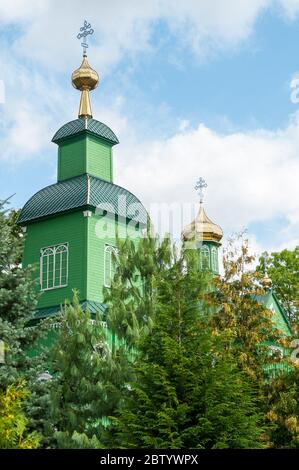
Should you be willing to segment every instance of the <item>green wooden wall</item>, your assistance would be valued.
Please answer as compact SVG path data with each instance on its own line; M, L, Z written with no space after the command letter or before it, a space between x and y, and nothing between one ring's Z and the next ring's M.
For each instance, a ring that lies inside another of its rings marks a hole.
M86 140L86 173L106 180L113 183L112 153L112 149L111 146L103 141L92 136L88 136Z
M114 216L107 215L104 219L94 213L93 216L88 219L88 231L87 276L87 299L103 303L104 270L104 252L106 244L116 246L116 231L117 229L120 237L125 237L127 236L138 241L138 233L133 226L127 224L125 220L116 222Z
M40 255L40 249L45 247L67 242L69 243L69 247L68 286L61 288L55 288L51 290L44 291L41 295L38 306L40 308L55 306L64 302L64 299L72 299L72 288L79 289L79 296L81 300L86 300L86 264L87 242L87 220L83 216L82 210L71 213L62 215L42 221L38 221L27 226L23 259L23 266L35 265L36 269L37 289L40 293L39 275L40 269L39 265Z
M57 177L58 181L60 181L76 176L86 173L85 169L86 163L86 139L85 135L80 137L77 137L67 140L60 145L58 149L58 173Z
M80 301L87 300L103 303L104 267L104 252L106 244L116 246L116 226L120 237L129 236L137 242L139 238L139 230L135 229L134 224L127 224L125 220L116 222L113 215L102 216L92 213L92 217L84 217L82 209L72 213L65 214L27 225L23 262L25 267L30 264L36 266L37 291L40 291L39 277L40 271L40 250L45 247L67 242L69 246L68 265L68 285L64 287L43 291L39 301L38 308L53 307L62 303L67 299L72 299L72 289L78 289Z
M58 153L58 181L60 181L84 174L86 173L111 182L113 181L112 150L112 146L102 139L89 135L84 134L67 139L59 144Z

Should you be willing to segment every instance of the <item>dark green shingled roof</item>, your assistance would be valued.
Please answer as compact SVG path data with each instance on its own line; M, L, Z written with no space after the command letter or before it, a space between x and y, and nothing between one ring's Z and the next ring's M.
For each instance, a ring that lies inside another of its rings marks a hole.
M94 119L90 118L79 118L65 124L57 131L52 139L52 142L58 143L62 140L81 133L85 132L90 133L99 137L103 138L108 141L114 145L119 143L118 139L114 133L109 127L102 123Z
M81 208L91 207L95 208L99 206L104 210L111 213L115 213L122 217L134 220L146 225L147 217L147 213L144 207L136 196L122 187L87 174L83 174L54 184L42 189L30 198L23 208L18 219L18 224L25 225L38 219L44 218ZM100 205L108 204L104 207Z

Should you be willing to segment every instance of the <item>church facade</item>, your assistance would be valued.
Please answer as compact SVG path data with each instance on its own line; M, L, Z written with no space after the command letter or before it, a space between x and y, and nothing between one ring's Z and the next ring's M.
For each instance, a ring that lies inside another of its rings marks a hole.
M17 220L26 233L23 260L24 267L31 265L36 266L37 289L40 294L36 318L43 318L57 314L66 300L72 298L74 288L78 293L82 308L88 308L91 313L104 312L103 295L103 287L110 287L113 274L113 254L116 249L116 238L128 236L135 239L137 243L147 225L148 219L147 211L135 195L113 182L113 147L119 143L118 138L109 127L93 118L92 113L89 92L97 87L99 80L98 74L90 67L84 50L82 65L72 73L72 85L81 92L81 97L78 118L63 125L55 134L51 141L58 146L57 171L57 182L42 189L32 196L24 206ZM201 199L197 217L182 231L182 243L199 251L199 269L210 269L215 275L219 275L219 249L223 235L222 229L208 217L203 206L202 191L206 184L201 178L199 184ZM258 299L268 308L272 310L274 325L285 335L291 335L291 330L285 314L269 284L266 288L266 294Z
M41 318L57 313L65 300L73 297L73 288L78 291L80 301L83 308L88 307L91 312L103 311L103 286L109 287L113 273L113 252L115 248L117 236L138 238L147 222L147 212L137 197L113 182L113 147L120 142L109 127L93 118L90 103L89 92L97 86L99 79L98 74L90 67L85 54L81 65L72 75L72 84L81 91L81 98L78 118L62 126L55 134L52 140L58 147L57 182L42 189L32 196L24 206L17 221L26 233L23 260L23 266L32 265L36 267L40 295L37 316Z

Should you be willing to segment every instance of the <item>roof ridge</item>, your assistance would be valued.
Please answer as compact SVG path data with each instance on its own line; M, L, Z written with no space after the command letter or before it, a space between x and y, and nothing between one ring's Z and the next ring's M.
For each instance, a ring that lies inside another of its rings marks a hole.
M22 209L17 222L18 224L23 225L30 222L79 209L88 206L96 207L100 204L108 202L114 206L116 212L120 217L124 217L146 224L148 215L146 210L140 200L132 193L126 189L111 182L86 173L61 181L57 182L39 190L28 200ZM128 208L134 203L140 204L140 209L135 210L134 214L128 215ZM127 197L124 202L119 203L119 198L122 193Z
M95 119L91 118L86 119L82 118L78 118L68 122L63 125L57 130L52 139L52 142L57 143L60 141L71 137L84 132L89 132L106 140L113 143L114 145L120 143L117 137L110 127L104 123Z
M104 179L98 177L91 174L87 174L92 178L97 179L104 182L112 185L119 188L124 190L126 192L130 194L136 198L142 205L142 203L136 195L127 189L119 185Z

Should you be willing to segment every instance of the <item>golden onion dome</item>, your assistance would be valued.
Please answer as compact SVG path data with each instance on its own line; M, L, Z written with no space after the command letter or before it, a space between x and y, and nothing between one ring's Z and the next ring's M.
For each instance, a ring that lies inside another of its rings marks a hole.
M97 86L99 82L99 76L97 72L91 68L88 62L86 55L84 55L83 60L80 67L72 73L72 83L75 88L81 91L81 97L78 117L92 117L92 113L90 100L89 95L89 91L94 90Z
M183 241L190 241L194 242L211 241L216 243L220 245L220 241L223 236L223 232L220 226L216 224L207 216L202 203L200 205L199 211L194 221L185 227L182 232L182 237Z
M91 68L90 64L89 64L86 56L84 56L82 61L81 66L72 73L72 83L75 88L82 91L85 90L92 90L96 88L99 82L99 76L97 72Z
M269 277L267 273L265 273L265 274L261 281L262 286L266 289L270 289L272 286L272 281L270 277Z

